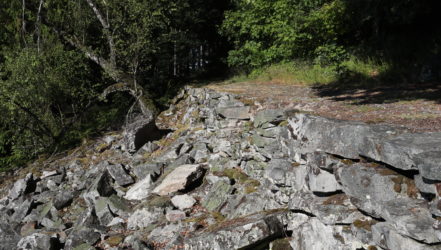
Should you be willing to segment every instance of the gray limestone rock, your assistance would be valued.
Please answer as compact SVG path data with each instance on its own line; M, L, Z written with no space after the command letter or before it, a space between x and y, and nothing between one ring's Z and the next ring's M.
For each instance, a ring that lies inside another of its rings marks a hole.
M351 236L351 233L346 231L344 226L332 226L326 225L321 222L316 218L311 218L306 222L301 224L293 230L292 238L290 242L293 249L300 250L314 250L337 249L346 250L359 249L363 249L364 244Z
M269 109L265 110L264 110L257 112L254 118L254 127L260 127L265 124L268 123L279 123L284 120L286 120L286 115L284 111L283 110L275 109Z
M216 111L221 117L229 119L238 119L243 120L250 119L250 108L249 106L246 106L242 107L235 107L221 108L217 108Z
M145 209L141 209L137 210L128 218L127 227L130 230L142 229L148 227L152 224L158 221L160 218L157 213L147 210L149 209L143 208Z
M230 185L229 180L220 180L215 183L212 187L209 192L205 197L201 205L207 209L209 211L216 211L221 208L221 207L227 200L233 189L234 188Z
M156 187L152 192L158 194L162 196L179 191L179 190L183 190L191 184L198 180L198 179L202 178L205 172L204 168L200 165L196 164L197 165L183 165L175 169L169 174L165 177L161 184Z
M192 197L186 194L182 195L177 195L172 198L171 201L174 206L181 210L184 210L192 207L196 202L196 200Z
M425 201L406 198L399 198L382 203L381 206L382 211L381 214L383 218L393 226L396 231L400 234L424 243L432 244L441 242L440 239L441 234L432 226L437 222L433 219Z
M64 208L68 206L72 203L74 196L74 194L70 191L60 191L55 197L53 201L53 204L55 208L59 210Z
M126 170L122 164L118 164L114 165L108 164L106 168L109 173L119 186L126 186L131 184L135 182L134 181L132 177L128 174L127 174Z
M434 180L441 181L441 151L430 151L418 154L414 157L415 161L415 163L417 166L421 175L425 178L429 180ZM437 143L439 144L441 140L441 136L439 136Z
M400 169L406 170L419 169L422 175L427 178L429 177L441 180L441 176L438 171L440 168L439 162L441 149L441 133L422 133L420 134L404 134L393 139L384 141L383 143L379 145L380 153L380 157L378 160L386 163Z
M22 250L51 250L56 248L57 242L58 240L55 238L53 238L46 234L40 233L35 233L33 234L23 238L19 241L17 245L17 249Z
M126 126L123 133L125 146L128 152L133 153L140 149L145 144L150 141L159 140L162 136L161 131L157 127L152 117L146 117L142 116L144 117L139 117L133 122Z
M267 211L256 214L230 221L225 221L214 227L196 234L185 239L184 244L184 248L189 249L199 250L206 249L217 249L221 250L246 248L247 247L252 248L253 244L276 238L283 235L284 229L279 217L286 213L283 211Z
M115 191L112 186L111 181L112 183L111 177L107 171L104 171L96 177L93 181L91 185L82 195L86 201L87 202L91 204L89 205L93 205L94 201L99 197L107 197L114 193Z
M125 199L130 200L142 200L148 197L150 193L150 188L152 184L152 180L150 175L149 175L131 187L130 188L126 193L124 197Z
M8 250L15 249L17 244L20 240L20 236L11 224L7 222L4 218L0 216L0 250Z
M376 224L372 226L373 239L376 244L384 249L395 249L412 250L435 249L441 249L441 245L429 245L418 242L407 237L401 235L395 230L393 226L386 222L382 222Z
M390 170L382 168L366 167L360 164L355 164L353 165L340 168L337 172L337 177L341 182L343 191L350 197L354 199L350 200L360 209L376 217L380 216L382 213L381 203L396 199L402 195L399 192L401 188L394 180L394 178L401 178L393 174Z
M340 185L336 180L334 175L325 170L319 169L321 168L310 167L307 179L309 188L312 192L323 193L333 193L341 190L341 186Z
M165 216L168 221L173 222L179 221L185 218L186 218L186 216L185 212L178 210L171 210L166 213L166 216Z
M337 194L327 197L318 197L310 193L304 192L298 192L290 196L291 199L289 204L289 208L294 211L302 212L302 211L307 213L312 214L318 218L323 224L327 225L344 224L348 224L352 223L357 220L363 219L366 217L361 213L360 213L356 207L352 205L348 197L344 194Z
M20 196L27 192L33 192L31 191L35 190L35 183L32 173L28 173L24 179L21 179L15 182L13 186L9 191L8 197L12 199L12 200L16 199Z

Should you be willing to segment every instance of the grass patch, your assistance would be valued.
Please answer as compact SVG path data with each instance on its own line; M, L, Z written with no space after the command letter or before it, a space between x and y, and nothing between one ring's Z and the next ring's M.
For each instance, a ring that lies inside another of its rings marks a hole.
M256 69L249 74L241 73L234 76L226 81L228 83L236 83L253 81L258 82L271 82L284 84L303 85L309 86L312 85L325 85L337 82L346 82L351 81L351 85L353 84L362 86L367 85L374 85L383 81L391 70L390 65L384 62L378 62L372 59L361 60L353 56L337 65L321 65L306 61L296 61L280 63L271 65Z

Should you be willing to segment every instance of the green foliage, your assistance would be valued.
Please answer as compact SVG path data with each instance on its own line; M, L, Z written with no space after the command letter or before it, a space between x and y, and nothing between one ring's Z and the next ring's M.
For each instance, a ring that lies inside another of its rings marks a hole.
M222 33L228 37L234 44L234 50L230 51L228 61L231 66L246 68L247 70L276 62L287 61L296 58L308 58L313 55L316 50L321 51L320 47L335 43L345 30L344 17L345 4L342 0L328 1L282 0L272 1L257 0L253 1L237 1L236 9L228 12L222 27Z
M87 62L83 56L72 51L65 51L61 45L55 45L49 49L39 53L36 49L28 48L11 52L5 55L5 61L2 71L2 79L0 83L0 109L2 113L1 127L7 130L2 132L8 134L8 140L1 142L3 148L8 144L13 155L20 155L33 156L45 150L49 149L61 140L63 135L79 119L87 105L97 95L96 86L89 77L90 72Z

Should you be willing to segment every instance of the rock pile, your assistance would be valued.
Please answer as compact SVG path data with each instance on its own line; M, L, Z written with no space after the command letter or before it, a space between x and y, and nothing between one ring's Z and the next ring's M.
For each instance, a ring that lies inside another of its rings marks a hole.
M186 88L175 99L170 108L158 117L155 125L160 129L168 129L173 131L160 140L138 145L145 133L121 134L109 135L62 158L53 161L45 171L27 174L15 182L0 202L0 249L244 249L431 249L441 249L441 133L410 134L405 129L328 119L314 116L294 110L269 110L239 101L234 95L198 88Z

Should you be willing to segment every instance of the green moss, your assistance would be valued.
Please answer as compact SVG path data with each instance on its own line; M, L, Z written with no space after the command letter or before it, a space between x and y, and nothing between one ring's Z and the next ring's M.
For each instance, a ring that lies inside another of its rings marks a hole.
M287 120L283 120L285 121L280 122L278 126L284 127L289 125L287 124L289 124Z
M322 203L324 204L322 205L343 205L345 201L346 199L347 201L347 196L344 194L337 194L330 197Z
M375 225L376 223L376 221L372 220L355 220L353 223L354 226L358 228L365 229L363 230L371 231L372 229L372 225Z
M109 246L114 247L118 246L123 240L124 238L122 236L118 235L114 236L112 236L107 239L106 238L106 242Z
M252 179L249 179L245 181L244 186L244 190L245 194L248 194L256 192L259 186L260 186L260 182L256 180Z
M169 197L163 196L155 196L151 198L152 199L148 201L148 205L151 207L166 207L171 206L171 201Z
M216 220L217 223L219 223L225 220L226 219L225 217L222 213L218 212L211 212L212 217Z
M290 243L289 239L285 238L281 239L278 239L273 241L272 244L272 250L291 250L292 248L290 244Z
M226 169L220 174L227 177L231 179L233 179L239 183L242 184L246 181L247 181L249 177L246 174L235 168L231 168L233 169Z

